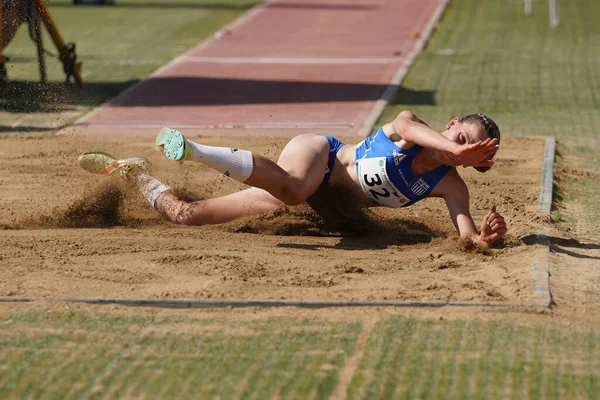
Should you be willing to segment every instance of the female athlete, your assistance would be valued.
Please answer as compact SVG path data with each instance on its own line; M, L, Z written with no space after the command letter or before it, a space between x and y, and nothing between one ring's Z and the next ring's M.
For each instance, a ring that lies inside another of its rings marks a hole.
M487 247L507 232L506 222L493 205L478 230L469 212L469 190L457 171L456 166L472 166L483 173L493 165L493 157L499 147L500 133L497 125L488 117L482 114L474 114L451 120L443 133L437 132L409 111L402 111L392 122L384 125L374 134L356 145L348 145L331 136L315 134L304 134L291 139L283 149L277 162L246 150L201 145L188 140L178 130L163 128L156 139L156 144L162 147L167 158L177 161L185 160L202 162L220 172L251 187L222 197L192 201L180 200L170 188L146 173L147 161L141 158L117 159L105 153L97 152L85 153L79 159L80 165L88 171L103 174L123 174L135 180L142 193L159 213L174 223L189 225L217 224L272 210L284 204L298 206L325 185L342 188L357 200L362 207L405 207L429 197L440 197L444 199L458 234L480 246Z

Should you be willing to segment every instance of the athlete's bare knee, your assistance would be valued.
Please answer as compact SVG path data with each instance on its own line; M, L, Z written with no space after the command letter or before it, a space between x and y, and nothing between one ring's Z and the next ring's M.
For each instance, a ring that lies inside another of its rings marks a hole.
M280 188L279 199L283 201L287 205L294 206L302 204L311 195L307 191L305 187L302 183L295 179L290 179L282 184Z

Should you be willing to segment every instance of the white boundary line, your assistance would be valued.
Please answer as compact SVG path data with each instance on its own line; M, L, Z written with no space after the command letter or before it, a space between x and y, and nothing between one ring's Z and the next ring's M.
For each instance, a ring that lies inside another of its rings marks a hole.
M116 105L120 99L127 96L141 85L145 83L147 79L158 75L168 68L179 63L188 55L210 45L213 41L217 40L213 34L197 45L193 47L174 59L160 67L149 75L136 83L130 86L122 92L102 105L98 107L76 120L70 127L82 124L96 114L106 106ZM221 31L232 30L248 22L266 9L269 3L273 3L276 1L265 1L265 2L257 5L232 22L232 23L223 27ZM68 127L56 133L61 134L61 132L70 129Z
M258 122L254 123L230 123L208 124L190 124L170 123L166 122L161 124L151 123L83 123L78 125L93 129L120 128L130 128L151 129L160 128L167 126L176 129L345 129L354 127L352 123L331 123L317 122L313 123L307 122L286 122L278 123L268 122L262 123Z
M364 121L363 126L358 133L361 137L368 137L374 125L377 121L390 101L395 97L400 85L410 70L418 53L422 51L446 9L451 0L444 0L438 7L433 17L426 26L424 31L411 52L405 59L380 99L376 103L373 109Z
M308 64L325 65L329 64L334 65L340 64L342 65L365 64L390 64L397 63L402 57L390 58L309 58L279 57L220 57L181 56L176 58L177 62L207 63L240 64Z

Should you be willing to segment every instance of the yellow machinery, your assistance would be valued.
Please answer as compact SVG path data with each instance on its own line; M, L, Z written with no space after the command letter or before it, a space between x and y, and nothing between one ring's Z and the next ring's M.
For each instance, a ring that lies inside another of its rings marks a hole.
M83 81L80 74L82 63L77 61L77 57L75 51L75 45L72 43L66 44L57 28L55 23L46 6L44 0L0 0L3 6L0 6L0 78L6 78L6 65L7 58L3 55L4 43L8 43L16 30L16 25L23 21L27 21L30 25L30 30L32 38L36 43L38 54L38 60L40 68L40 77L43 83L46 79L45 74L44 51L42 44L42 39L40 21L45 27L59 53L59 59L63 65L63 69L66 75L66 82L70 82L71 76L78 86L83 86ZM3 37L3 32L8 32L8 38ZM10 16L9 20L6 15Z

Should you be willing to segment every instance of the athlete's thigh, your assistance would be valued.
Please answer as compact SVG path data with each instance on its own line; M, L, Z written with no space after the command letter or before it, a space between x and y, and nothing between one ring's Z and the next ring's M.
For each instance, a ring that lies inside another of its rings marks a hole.
M289 174L299 180L305 187L311 191L316 190L321 183L323 179L328 160L330 148L329 140L324 136L313 134L304 134L293 138L284 148L281 153L277 164Z

